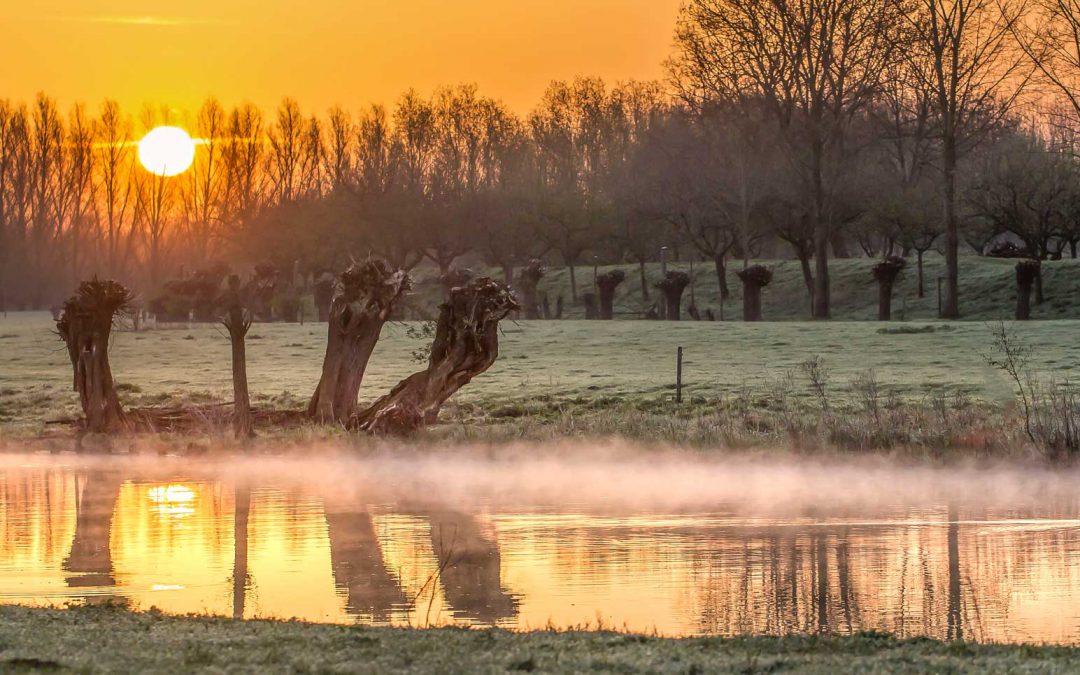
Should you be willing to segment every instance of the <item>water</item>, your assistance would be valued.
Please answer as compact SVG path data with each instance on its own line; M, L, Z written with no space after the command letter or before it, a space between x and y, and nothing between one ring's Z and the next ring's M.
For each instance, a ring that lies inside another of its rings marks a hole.
M449 624L494 625L517 629L600 625L669 635L881 631L899 634L1012 642L1080 643L1080 495L1075 471L956 470L904 469L879 464L841 465L632 457L594 460L536 457L524 452L508 459L263 459L250 461L106 460L31 455L0 457L0 602L58 606L109 600L169 612L420 626Z

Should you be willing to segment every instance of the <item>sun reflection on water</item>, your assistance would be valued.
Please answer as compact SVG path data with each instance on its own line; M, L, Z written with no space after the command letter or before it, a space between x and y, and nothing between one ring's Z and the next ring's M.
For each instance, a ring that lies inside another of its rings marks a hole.
M171 484L173 485L155 486L147 489L147 498L152 504L149 512L168 518L185 518L195 514L194 503L196 499L196 493L190 486Z
M883 630L905 635L1061 642L1080 642L1080 498L1035 511L1023 508L959 508L939 503L843 515L741 516L728 511L672 513L550 506L439 504L412 494L401 498L354 486L345 492L295 482L206 477L129 475L117 470L20 467L0 470L0 601L42 605L117 600L136 608L253 617L299 618L312 621L413 626L455 624L532 628L598 625L669 634L716 634Z

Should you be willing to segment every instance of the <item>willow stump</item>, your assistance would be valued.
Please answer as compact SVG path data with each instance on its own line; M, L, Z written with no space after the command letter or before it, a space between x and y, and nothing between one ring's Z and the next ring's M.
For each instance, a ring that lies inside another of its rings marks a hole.
M517 288L521 294L521 303L524 319L533 320L541 318L537 296L537 289L539 282L545 275L545 270L542 263L539 259L533 259L519 272Z
M597 276L596 282L599 293L599 318L602 320L612 320L614 313L613 308L616 289L626 278L626 273L622 270L616 269L604 273Z
M129 310L133 297L132 293L120 283L110 280L101 281L96 278L80 284L75 294L64 303L62 314L56 325L61 338L66 344L73 370L73 389L78 392L88 431L98 433L115 432L126 428L126 418L118 399L110 367L108 352L112 326L118 315Z
M873 266L872 273L879 286L879 302L878 321L891 321L891 305L894 283L906 264L906 259L896 256L889 256Z
M374 433L404 435L435 422L442 405L458 390L491 366L498 356L498 323L519 306L509 286L481 276L465 286L453 289L449 300L441 307L427 368L408 377L393 388L391 392L354 417L352 426Z
M1029 320L1031 312L1031 296L1033 285L1041 274L1041 264L1039 260L1021 260L1016 265L1017 302L1015 316L1016 320Z
M681 298L684 291L691 281L687 273L679 271L668 271L663 279L654 285L663 293L665 302L665 318L670 321L679 321L681 316Z
M396 304L409 287L410 279L404 271L392 269L384 260L371 259L353 265L339 276L339 291L332 302L329 316L327 344L320 381L308 406L308 416L323 422L347 423L356 410L357 398L367 363L380 335L382 327L393 311Z
M743 285L743 321L762 321L762 289L772 282L773 275L772 270L762 265L752 265L736 272Z
M246 337L252 322L252 314L248 308L244 290L237 275L230 275L228 279L228 287L221 299L222 316L221 320L229 335L231 348L232 374L234 393L234 405L233 422L234 432L238 438L251 438L254 434L247 374L246 369Z
M454 288L466 285L476 275L472 270L465 268L453 268L440 276L440 282L444 289L447 298Z

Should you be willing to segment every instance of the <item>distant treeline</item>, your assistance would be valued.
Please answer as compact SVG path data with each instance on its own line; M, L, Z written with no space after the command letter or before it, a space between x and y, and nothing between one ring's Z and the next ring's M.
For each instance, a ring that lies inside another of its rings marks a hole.
M186 269L267 264L312 275L373 253L406 270L427 261L445 271L474 261L503 269L506 277L533 258L569 267L576 300L575 266L694 258L715 264L719 293L727 294L729 261L786 254L800 260L815 316L829 316L829 256L907 256L920 265L925 252L941 251L947 262L944 316L959 314L956 257L962 252L986 254L1010 241L1009 254L1042 259L1076 255L1080 232L1079 102L1072 96L1080 69L1072 3L932 0L689 0L680 13L667 81L608 84L594 78L552 82L531 113L522 118L469 85L446 87L426 97L409 90L392 107L310 114L289 98L268 114L250 105L227 109L211 98L189 119L148 107L134 119L114 103L64 110L46 94L29 104L0 101L0 302L9 308L49 306L79 279L95 275L123 280L149 299ZM142 133L163 122L183 125L200 140L193 168L175 178L160 178L138 167L135 144Z

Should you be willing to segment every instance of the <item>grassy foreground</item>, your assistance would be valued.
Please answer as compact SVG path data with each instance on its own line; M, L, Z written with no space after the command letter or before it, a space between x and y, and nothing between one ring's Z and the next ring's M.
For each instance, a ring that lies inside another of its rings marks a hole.
M581 631L516 633L500 630L367 628L270 621L244 621L206 617L171 617L156 613L133 613L118 607L90 607L61 610L0 606L0 672L31 672L374 672L616 672L703 673L707 672L894 673L1062 673L1080 670L1080 648L948 643L927 639L899 640L885 634L869 633L846 637L816 636L670 639L618 633Z

